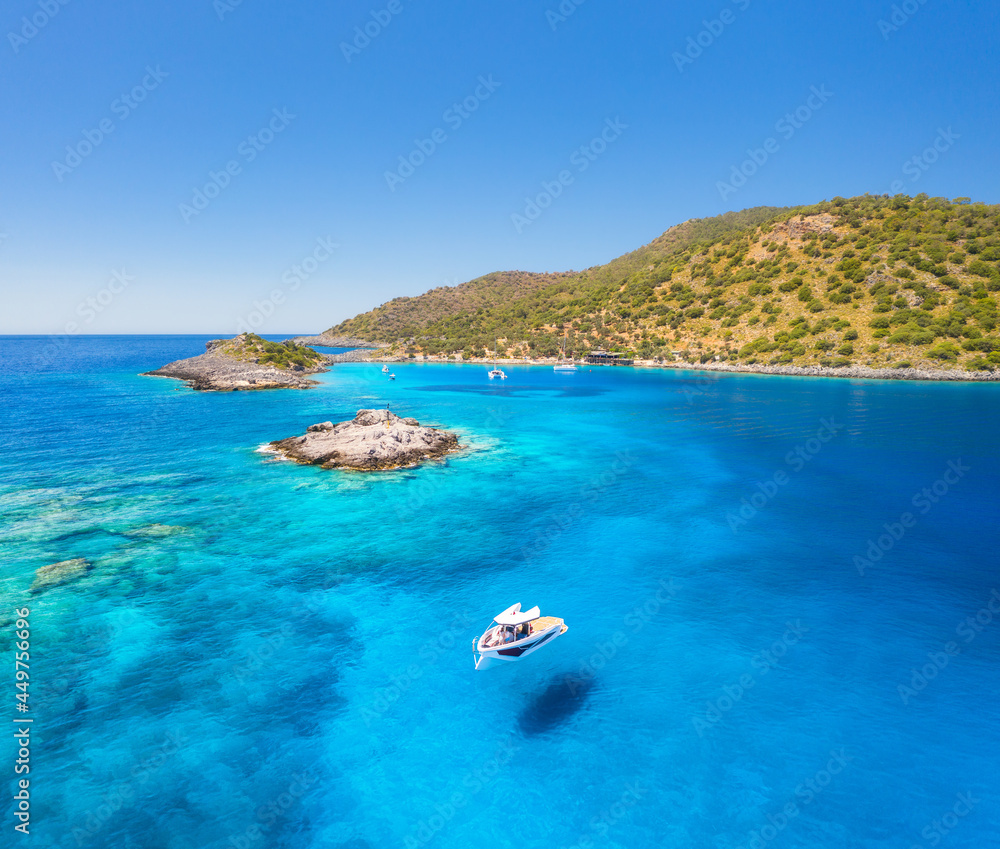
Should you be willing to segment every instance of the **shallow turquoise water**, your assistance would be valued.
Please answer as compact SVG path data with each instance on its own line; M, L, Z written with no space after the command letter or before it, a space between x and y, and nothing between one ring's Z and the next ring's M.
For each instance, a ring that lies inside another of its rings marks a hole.
M56 362L48 339L0 339L4 451L0 488L3 525L2 622L16 606L30 604L32 635L32 846L241 847L886 847L981 847L999 844L1000 618L986 607L997 587L1000 387L599 369L569 375L512 365L506 384L491 384L482 365L394 365L394 383L370 365L338 364L315 390L203 395L138 372L202 351L202 336L65 339ZM421 469L373 475L332 473L275 461L257 450L261 443L388 403L395 412L459 431L467 451ZM522 663L474 673L470 643L490 617L515 601L567 619L569 633ZM75 556L95 566L84 580L29 597L34 569Z

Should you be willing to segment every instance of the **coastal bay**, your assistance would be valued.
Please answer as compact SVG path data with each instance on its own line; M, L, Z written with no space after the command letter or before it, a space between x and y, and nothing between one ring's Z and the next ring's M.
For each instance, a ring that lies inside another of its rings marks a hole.
M54 843L77 827L90 846L139 843L154 829L215 849L269 823L256 815L297 781L294 807L273 825L297 845L402 845L428 836L447 849L476 845L488 823L503 822L509 842L530 845L543 827L549 840L569 846L594 833L591 820L626 796L628 815L605 821L610 839L636 849L658 847L668 826L685 845L740 845L803 786L810 824L875 849L892 828L920 832L961 789L982 801L961 824L970 841L986 846L999 799L995 787L997 655L994 498L1000 455L987 423L1000 415L996 384L827 380L657 369L596 368L570 375L513 363L503 384L488 380L485 365L397 363L392 383L371 363L345 363L319 375L310 392L176 392L170 383L137 376L149 363L177 360L209 338L75 338L61 361L26 372L47 340L7 340L0 389L19 388L2 428L12 451L0 475L0 501L7 525L0 593L29 600L36 650L46 658L37 678L38 756L74 781L47 784L31 829ZM396 414L457 432L465 450L416 468L361 475L261 460L258 445L388 404ZM469 644L488 618L514 601L541 605L571 625L556 645L498 679L473 672ZM100 808L123 767L150 777L117 812ZM38 568L79 558L87 573L29 595ZM544 792L525 793L520 776L540 763L556 764ZM443 822L433 806L458 794L465 803ZM87 423L48 439L53 419ZM503 800L515 792L523 802L513 816ZM923 672L939 650L947 665Z
M32 849L1000 849L1000 191L995 70L1000 21L991 3L794 4L490 3L136 3L122 13L62 0L29 0L8 16L7 121L0 262L6 288L0 334L0 649L8 650L8 823Z
M913 368L873 368L866 366L805 366L686 361L681 359L671 360L640 360L629 366L600 366L588 364L585 360L575 361L579 369L612 368L659 369L809 377L822 377L858 380L907 380L957 382L1000 382L1000 371L964 371L956 369ZM419 355L412 359L405 356L378 355L365 351L336 355L337 361L370 361L374 363L401 363L478 364L488 366L496 362L504 367L514 365L544 367L550 368L559 362L559 358L501 358L497 359L477 357L468 358Z

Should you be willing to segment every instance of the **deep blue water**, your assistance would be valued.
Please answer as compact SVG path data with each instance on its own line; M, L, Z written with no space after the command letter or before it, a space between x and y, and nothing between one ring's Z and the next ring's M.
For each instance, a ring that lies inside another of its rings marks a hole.
M888 849L1000 845L1000 612L998 511L1000 387L600 369L569 375L511 365L506 384L490 384L483 365L396 364L392 383L374 365L338 364L310 391L206 394L137 373L201 351L206 337L77 337L0 339L2 580L5 657L11 658L11 611L31 607L32 835L16 845L47 847L547 847L858 847ZM459 431L467 451L418 469L369 476L276 462L257 450L261 443L388 403L394 411ZM471 642L493 615L515 601L567 619L568 634L520 663L474 673ZM84 580L28 596L36 568L78 556L94 564ZM4 664L2 720L15 719L12 661ZM13 790L13 750L0 750L5 789ZM5 801L4 832L15 823Z

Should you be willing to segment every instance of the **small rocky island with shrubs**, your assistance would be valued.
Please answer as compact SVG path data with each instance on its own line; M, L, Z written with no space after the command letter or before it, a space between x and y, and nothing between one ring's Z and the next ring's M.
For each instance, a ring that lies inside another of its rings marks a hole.
M145 375L175 378L186 381L196 390L232 391L277 388L307 388L318 383L304 376L326 371L326 359L322 354L293 341L273 342L251 333L243 333L232 339L213 340L206 343L206 352L198 356L172 362Z
M305 435L287 438L269 443L269 448L280 455L304 464L319 465L325 469L344 468L365 471L388 470L415 465L424 460L441 457L458 449L458 434L420 425L416 419L402 418L386 409L364 409L359 411L354 419L336 424L330 421L310 425Z

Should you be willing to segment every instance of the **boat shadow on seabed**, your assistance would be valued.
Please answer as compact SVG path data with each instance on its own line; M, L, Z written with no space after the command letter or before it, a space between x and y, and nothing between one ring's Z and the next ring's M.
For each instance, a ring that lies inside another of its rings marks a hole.
M517 721L519 730L526 736L534 736L552 731L566 723L585 706L596 685L594 678L581 679L566 675L561 675L556 678L540 693L532 698L520 714Z

